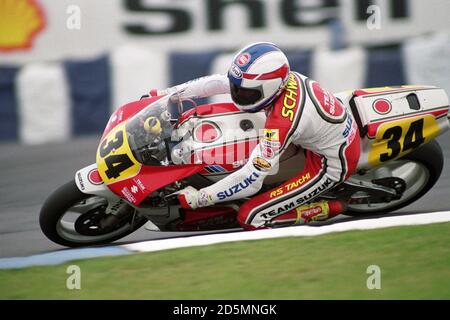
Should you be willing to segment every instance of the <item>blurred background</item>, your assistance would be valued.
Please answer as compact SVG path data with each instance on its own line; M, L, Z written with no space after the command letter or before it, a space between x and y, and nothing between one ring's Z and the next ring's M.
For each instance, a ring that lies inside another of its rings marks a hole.
M164 0L0 0L0 141L16 141L27 144L38 144L53 141L63 141L75 136L98 134L102 131L111 111L124 103L137 99L152 88L165 88L203 75L226 72L233 52L248 43L258 41L272 41L287 50L293 69L319 81L329 90L338 91L364 87L407 84L425 84L441 86L450 91L450 1L444 0Z
M334 92L358 88L390 85L421 84L441 86L450 92L450 0L159 0L0 0L0 186L0 256L22 255L57 248L40 233L37 218L41 205L50 192L74 177L76 170L94 162L98 140L112 111L123 104L139 98L153 88L161 89L212 73L225 73L235 50L251 42L270 40L286 50L293 69L321 82L325 88ZM426 198L414 205L413 211L429 210L432 202L434 210L449 209L444 201L432 201ZM450 178L435 187L436 198L447 198ZM148 234L138 232L124 241L144 239ZM228 97L216 97L211 101L226 100Z

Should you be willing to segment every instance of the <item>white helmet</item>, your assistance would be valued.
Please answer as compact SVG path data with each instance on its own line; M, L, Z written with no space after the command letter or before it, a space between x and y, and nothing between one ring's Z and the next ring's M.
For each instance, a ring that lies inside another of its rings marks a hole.
M230 90L232 99L236 106L243 111L250 112L256 112L270 105L273 101L283 90L289 75L290 69L288 60L284 53L274 44L265 42L258 42L250 45L240 50L234 58L231 66L228 72L228 77L230 84Z

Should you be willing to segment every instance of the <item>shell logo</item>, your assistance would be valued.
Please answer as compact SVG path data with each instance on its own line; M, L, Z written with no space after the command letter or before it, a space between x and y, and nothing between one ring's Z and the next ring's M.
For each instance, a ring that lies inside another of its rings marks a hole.
M45 18L41 6L34 0L0 0L0 51L6 51L31 48L34 37L45 27Z

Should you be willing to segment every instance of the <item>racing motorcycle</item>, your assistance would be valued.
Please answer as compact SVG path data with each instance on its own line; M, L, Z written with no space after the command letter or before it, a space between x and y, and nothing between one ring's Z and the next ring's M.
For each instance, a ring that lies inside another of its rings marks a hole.
M218 181L244 165L251 152L258 144L265 121L265 112L245 113L240 111L231 103L206 104L197 106L193 100L175 102L171 95L140 98L117 109L110 118L99 143L95 163L77 171L73 180L62 186L47 198L40 212L40 225L43 232L49 239L61 245L73 247L108 243L124 237L144 225L146 229L156 231L200 231L239 228L236 217L243 199L192 210L183 210L173 194L189 185L199 189ZM347 201L348 208L345 214L354 216L384 214L407 206L427 193L439 178L443 167L443 153L435 138L449 129L449 103L445 90L432 86L401 86L353 90L335 94L336 98L351 112L348 121L356 121L361 137L361 154L356 173L343 183L320 197L330 199L337 198ZM304 153L300 147L290 146L282 156L277 174L266 177L261 193L275 187L301 170ZM186 105L193 103L193 107L184 112Z

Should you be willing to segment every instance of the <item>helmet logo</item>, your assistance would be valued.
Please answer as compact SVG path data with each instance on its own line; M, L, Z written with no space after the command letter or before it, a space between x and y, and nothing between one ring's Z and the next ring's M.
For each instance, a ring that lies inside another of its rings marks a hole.
M236 61L237 65L242 67L248 64L248 63L251 59L251 55L247 52L245 52L243 53L237 57Z
M242 77L242 72L240 68L234 64L233 64L230 69L230 73L234 78L241 79Z

